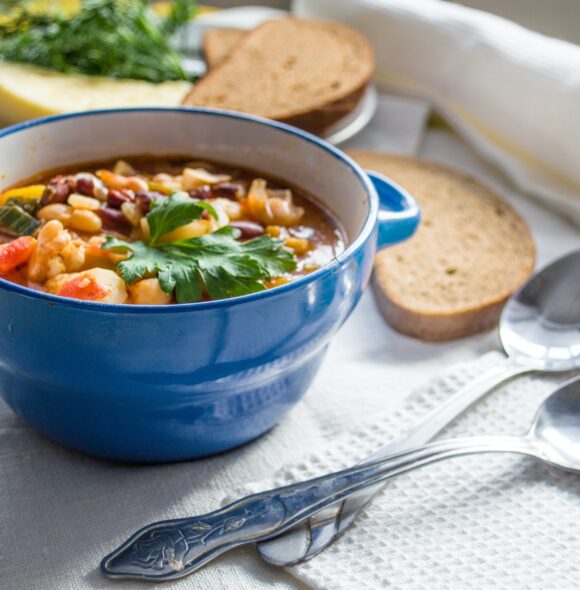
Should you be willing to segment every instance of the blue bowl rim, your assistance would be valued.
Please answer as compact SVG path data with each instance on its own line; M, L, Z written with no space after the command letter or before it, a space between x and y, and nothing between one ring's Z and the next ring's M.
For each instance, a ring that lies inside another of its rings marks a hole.
M243 120L275 128L281 132L296 136L316 146L344 163L352 170L363 186L367 194L369 205L366 218L360 231L354 238L344 252L335 259L316 271L283 285L255 293L226 299L169 305L136 305L101 303L62 297L25 287L0 278L0 288L18 293L29 298L44 300L50 303L105 312L140 313L176 313L191 310L204 310L230 306L284 294L316 281L356 254L365 244L375 228L379 207L377 193L370 179L361 167L345 153L324 140L310 133L289 125L261 117L226 110L195 107L128 107L82 111L42 117L10 126L0 130L0 139L27 129L55 123L64 120L122 113L135 113L190 112L199 114Z

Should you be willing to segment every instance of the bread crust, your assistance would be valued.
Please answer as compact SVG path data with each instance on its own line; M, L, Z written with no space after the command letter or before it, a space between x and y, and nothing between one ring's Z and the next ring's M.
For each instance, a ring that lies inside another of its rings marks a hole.
M362 53L360 60L366 62L366 73L357 86L346 91L337 91L331 99L318 105L293 112L273 114L274 119L300 128L321 135L334 124L347 115L358 105L372 76L374 69L374 58L372 50L366 39L355 31L340 24L322 21L302 21L301 19L289 18L276 21L268 21L242 36L233 46L228 57L212 67L208 73L192 90L184 99L182 104L190 106L220 106L207 104L207 101L198 100L198 96L206 85L219 76L223 66L229 62L231 57L236 52L241 51L252 42L252 38L273 24L278 25L289 22L293 25L303 22L308 26L319 26L355 40ZM216 41L215 35L211 35L204 39L204 50L210 58L211 63L215 63L216 56L220 53L210 46Z
M323 135L332 126L350 113L356 108L363 96L366 90L366 85L344 97L312 111L298 115L282 119L278 119L279 121L305 130L317 135Z
M487 304L475 309L462 310L461 312L444 314L423 314L407 308L389 296L384 284L378 278L375 271L372 282L373 291L379 308L388 323L397 331L408 336L425 341L436 342L443 342L462 338L492 329L497 325L504 305L508 297L504 297L495 302Z
M512 238L516 235L521 255L515 259L507 260L503 263L511 265L511 279L491 293L482 294L480 299L471 303L457 302L444 305L421 308L397 288L392 273L399 270L392 257L406 245L396 246L378 253L375 259L373 286L379 308L391 326L401 333L427 341L445 341L464 337L491 329L497 324L504 304L511 294L522 285L533 271L535 259L535 247L527 225L514 209L476 179L434 162L402 156L394 156L371 151L354 150L349 154L362 165L388 175L393 174L397 166L406 167L407 173L414 169L424 175L445 175L445 180L457 190L457 205L460 206L466 192L472 192L476 198L480 198L493 205L496 211L510 221ZM418 239L430 247L429 252L437 253L439 244L430 244L424 232ZM489 254L480 245L482 264ZM472 292L478 285L469 285L465 286ZM482 219L481 224L490 223L494 219ZM411 258L416 252L409 253L407 245L406 254ZM400 178L395 178L398 182L408 189ZM421 194L419 200L432 197ZM420 272L427 272L432 269L424 269L422 265ZM478 247L471 245L473 252ZM457 247L465 246L461 244L453 244Z

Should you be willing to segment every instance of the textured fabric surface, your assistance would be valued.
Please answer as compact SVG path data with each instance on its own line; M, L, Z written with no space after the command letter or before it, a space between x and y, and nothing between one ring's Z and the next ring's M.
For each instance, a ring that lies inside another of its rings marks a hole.
M291 573L312 587L337 590L389 588L411 590L458 588L464 590L507 588L514 590L577 589L580 572L578 550L580 546L580 476L559 471L540 464L529 458L499 454L488 454L454 459L426 467L393 480L343 537L313 560L290 569ZM490 353L478 361L456 367L413 395L402 410L375 417L369 424L341 437L326 453L309 457L296 466L282 470L273 481L256 483L245 489L253 491L312 477L350 465L375 451L500 358L497 353ZM487 434L524 435L539 403L572 373L565 376L524 377L500 388L442 433L441 438Z
M293 11L297 16L341 21L363 33L374 47L376 59L376 78L386 89L422 97L431 101L442 115L478 152L501 168L521 189L529 192L567 213L580 224L580 175L576 154L580 146L580 46L541 35L500 17L440 0L293 0Z

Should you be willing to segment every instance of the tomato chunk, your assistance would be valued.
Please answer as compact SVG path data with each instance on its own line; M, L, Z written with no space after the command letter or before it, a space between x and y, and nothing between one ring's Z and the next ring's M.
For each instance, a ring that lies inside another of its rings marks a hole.
M27 262L36 248L36 239L30 236L22 236L6 244L0 246L0 276L14 271L19 266Z
M93 301L103 300L109 293L109 289L101 285L90 275L85 274L76 277L64 283L57 292L57 295L65 297Z

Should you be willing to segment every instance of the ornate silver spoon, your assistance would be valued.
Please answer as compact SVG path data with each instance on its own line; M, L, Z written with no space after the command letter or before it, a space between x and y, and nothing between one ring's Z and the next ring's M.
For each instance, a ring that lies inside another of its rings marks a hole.
M580 368L580 250L558 259L530 278L527 282L508 302L501 317L499 333L507 357L455 394L445 403L431 412L401 436L364 461L371 462L428 442L469 407L500 384L516 376L531 372L558 372ZM352 496L345 501L315 514L307 521L276 538L257 544L262 558L273 565L288 566L314 557L336 539L355 519L357 515L384 486L380 485Z
M101 562L101 571L111 578L134 578L161 581L176 579L190 574L224 552L241 545L261 541L285 531L319 510L370 486L437 461L468 454L491 452L510 452L528 455L551 465L580 473L580 377L565 384L547 398L538 410L527 435L521 438L504 436L463 438L436 442L377 462L359 466L321 477L246 497L214 512L200 516L155 523L140 530Z

